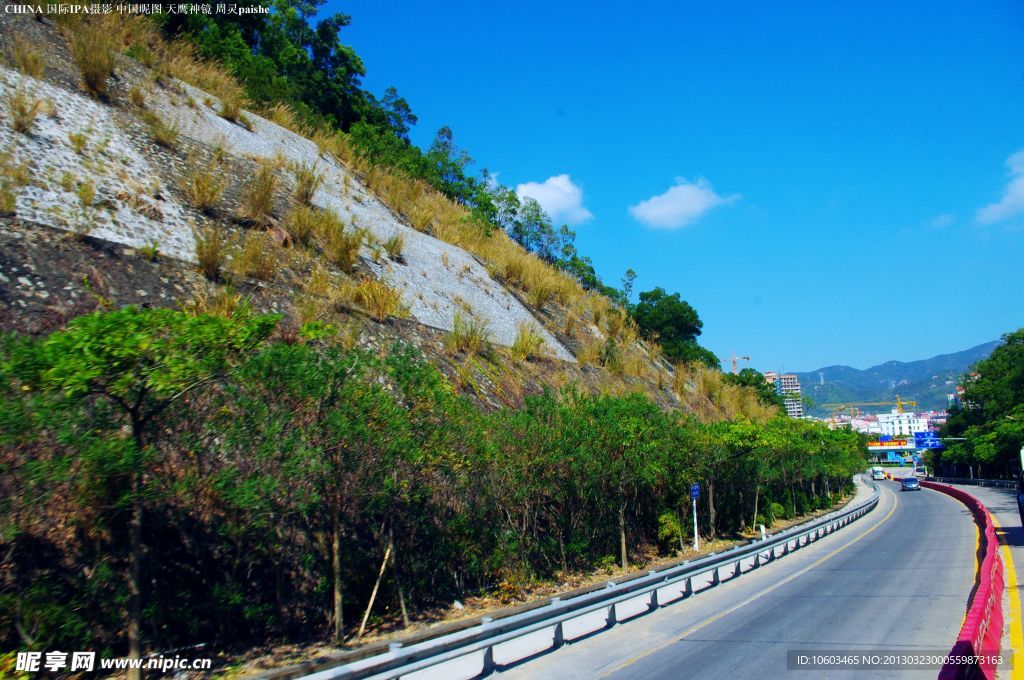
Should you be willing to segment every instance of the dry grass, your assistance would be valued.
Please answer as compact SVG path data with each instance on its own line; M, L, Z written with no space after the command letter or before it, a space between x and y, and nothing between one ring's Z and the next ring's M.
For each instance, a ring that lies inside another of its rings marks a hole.
M139 108L145 108L147 99L147 92L137 85L133 85L129 92L129 98L133 105Z
M295 243L302 246L308 246L316 233L323 218L321 211L311 206L300 205L289 211L284 218L283 226Z
M366 161L356 156L342 135L331 147L332 152L353 168L365 174L367 186L396 213L404 217L413 228L430 233L439 238L469 251L489 263L489 269L499 277L529 293L532 288L540 289L535 293L535 300L545 303L553 299L563 304L579 304L585 295L582 287L571 276L555 269L535 256L526 252L502 231L498 230L487 236L470 217L468 212L422 181L409 178L399 172L368 165Z
M293 198L301 204L309 205L317 191L322 185L324 181L324 176L318 172L315 164L309 165L298 165L294 167L295 187L293 193Z
M477 355L490 346L490 333L486 320L476 318L456 311L453 322L453 328L446 338L445 347L451 353L461 352L471 355Z
M317 230L317 236L325 257L345 272L351 272L358 260L361 248L366 241L368 235L367 231L354 225L346 227L336 213L328 210L323 212Z
M221 102L221 114L235 114L235 118L225 117L235 121L239 119L245 100L244 88L227 70L218 64L200 59L197 55L193 46L183 39L169 43L159 42L158 82L166 84L168 76L181 80L219 98ZM237 105L237 112L231 109Z
M648 372L649 364L642 351L638 348L634 346L625 346L621 353L621 357L619 361L619 369L622 375L634 377L645 377Z
M181 181L181 188L189 203L193 207L208 215L213 213L220 202L226 187L226 181L222 169L217 165L201 166L191 161L190 166Z
M581 348L576 354L576 358L579 363L584 366L595 366L600 365L604 343L596 337L590 337L584 341Z
M11 127L14 131L24 134L30 133L39 114L48 110L47 102L36 98L26 89L19 87L8 93L7 108Z
M28 164L24 162L18 163L15 159L13 150L9 149L0 152L0 214L7 215L15 215L16 209L17 189L27 183L30 179L30 170Z
M341 147L342 142L337 132L326 127L319 127L309 138L317 147L318 151L321 156L332 155L339 159L343 158Z
M41 52L19 35L13 38L8 49L8 56L11 64L22 73L36 79L42 79L45 71L45 63Z
M680 400L701 422L712 422L736 420L745 420L758 423L764 423L779 412L775 407L763 404L752 389L726 383L722 372L699 364L680 364L675 367L672 388Z
M238 275L268 281L273 279L279 269L279 249L269 234L262 232L254 232L248 234L243 240L232 262L232 272Z
M308 127L299 119L298 115L292 107L285 103L279 103L265 112L265 117L272 122L297 134L303 137L310 137L310 132Z
M195 316L209 315L227 318L233 318L246 312L249 306L248 301L239 293L228 287L228 288L216 290L212 294L204 288L197 291L193 298L182 306L184 311Z
M604 317L605 321L604 330L610 337L616 338L620 338L622 333L626 326L627 320L625 313L617 308L613 308L608 311Z
M389 258L395 261L401 261L405 245L405 239L404 235L400 233L396 233L391 237L385 240L382 245Z
M546 303L553 299L555 291L544 282L539 282L528 288L527 297L528 304L537 309L542 309Z
M167 121L151 111L144 111L140 117L148 126L150 135L157 144L166 148L172 149L176 146L180 133L176 123Z
M17 193L14 188L5 183L0 182L0 216L12 216L16 214L17 208Z
M407 317L409 313L402 301L401 294L383 282L365 276L351 291L352 300L371 316L380 322L390 317Z
M107 29L111 22L107 21L82 21L68 24L70 31L69 41L72 56L80 72L85 90L95 96L103 96L107 92L109 78L113 75L116 64L117 40L118 34Z
M547 343L535 324L529 322L521 321L518 325L517 330L517 334L511 349L512 356L519 360L523 361L533 358L540 358L544 356Z
M139 247L135 250L142 258L148 261L153 262L157 261L161 254L159 248L159 243L152 241L145 245Z
M198 266L201 272L208 280L219 281L223 279L225 265L233 248L233 243L224 229L214 226L209 226L195 230L194 235L196 247L196 255Z
M240 122L250 128L242 113L242 109L247 105L247 101L242 91L232 91L219 94L220 102L219 115L227 120L234 122Z
M96 194L95 184L91 181L87 180L80 183L77 188L76 193L83 208L91 208L95 202Z
M76 154L82 155L87 147L89 138L87 132L68 133L68 140Z
M274 201L278 183L277 169L274 163L260 163L255 175L243 192L240 217L250 220L259 224L265 224L272 213L274 206Z

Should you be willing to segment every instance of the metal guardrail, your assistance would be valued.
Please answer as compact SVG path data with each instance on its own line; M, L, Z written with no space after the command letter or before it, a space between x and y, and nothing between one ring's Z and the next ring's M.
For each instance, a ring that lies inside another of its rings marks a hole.
M970 485L996 488L1013 489L1017 488L1017 482L1014 480L997 480L985 479L963 478L937 477L925 477L926 481L938 482L939 483L961 485Z
M609 583L607 588L562 601L556 597L548 605L496 620L485 617L480 625L408 646L392 642L388 652L304 676L308 680L344 680L370 678L382 680L437 670L437 666L460 660L475 662L475 672L466 673L466 677L487 675L504 666L559 647L568 641L590 635L738 577L801 548L855 521L875 508L880 497L877 484L868 481L874 492L868 500L853 507L843 509L769 537L659 571L622 583ZM501 645L524 640L529 636L537 638L526 653L503 649ZM695 591L693 579L711 572L711 583Z

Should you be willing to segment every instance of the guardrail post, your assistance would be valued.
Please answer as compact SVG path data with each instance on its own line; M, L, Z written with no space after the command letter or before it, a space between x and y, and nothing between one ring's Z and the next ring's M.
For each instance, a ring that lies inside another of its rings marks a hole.
M483 658L483 666L481 676L487 676L493 674L496 669L496 665L494 661L493 650L493 646L489 646L485 648Z
M733 577L737 577L742 574L741 573L741 560L737 560L735 566Z
M685 586L683 596L684 598L689 597L693 595L692 577L687 577L685 582Z
M610 628L616 626L617 620L615 609L615 604L609 606L607 615L606 620L606 628Z
M760 567L761 566L760 559L760 553L756 553L758 554L755 554L755 558L752 567L752 569L756 569Z
M653 611L657 610L659 606L658 597L658 589L651 590L651 596L648 607L649 611Z
M715 566L712 571L713 573L711 586L716 586L720 584L719 567Z
M555 625L553 639L553 643L552 648L557 649L564 645L564 638L563 625L561 621Z

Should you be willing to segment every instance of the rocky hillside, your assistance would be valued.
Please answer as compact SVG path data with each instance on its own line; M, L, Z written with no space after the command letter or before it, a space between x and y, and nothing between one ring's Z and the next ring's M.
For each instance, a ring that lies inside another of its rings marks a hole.
M643 390L665 405L678 404L670 367L640 341L624 314L554 271L541 273L548 283L532 283L529 269L542 265L499 232L467 251L465 235L443 220L458 209L421 187L396 185L395 177L347 158L343 140L302 130L281 107L262 116L239 107L232 94L206 91L181 79L203 82L203 65L173 46L133 48L154 38L140 26L123 23L112 73L99 89L90 82L75 51L82 39L73 26L5 16L0 17L0 49L7 58L0 70L2 194L0 224L0 329L35 334L52 331L74 316L105 306L140 304L212 311L243 305L286 314L285 330L313 321L344 329L351 341L383 345L400 339L420 345L460 387L491 406L514 402L523 394L576 381L601 391ZM437 215L421 214L433 204ZM412 193L403 205L400 190Z

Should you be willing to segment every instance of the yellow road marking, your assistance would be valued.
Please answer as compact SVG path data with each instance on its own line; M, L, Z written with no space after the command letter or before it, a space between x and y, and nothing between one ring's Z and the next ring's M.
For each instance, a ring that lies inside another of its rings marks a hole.
M1008 544L1000 540L1003 558L1005 579L1005 587L1009 594L1009 609L1005 618L1008 622L1010 645L1011 649L1020 653L1019 658L1013 658L1013 668L1010 672L1009 679L1014 680L1024 679L1024 628L1022 628L1022 618L1021 607L1018 592L1018 581L1011 554ZM1000 527L997 520L989 514L997 531Z
M719 620L725 616L749 604L816 567L858 542L882 526L895 512L899 502L898 497L892 493L893 507L876 525L851 541L819 559L810 565L790 575L771 586L704 621L689 628L675 639L631 658L607 673L603 674L600 678L606 678L642 659L684 639L701 629Z

